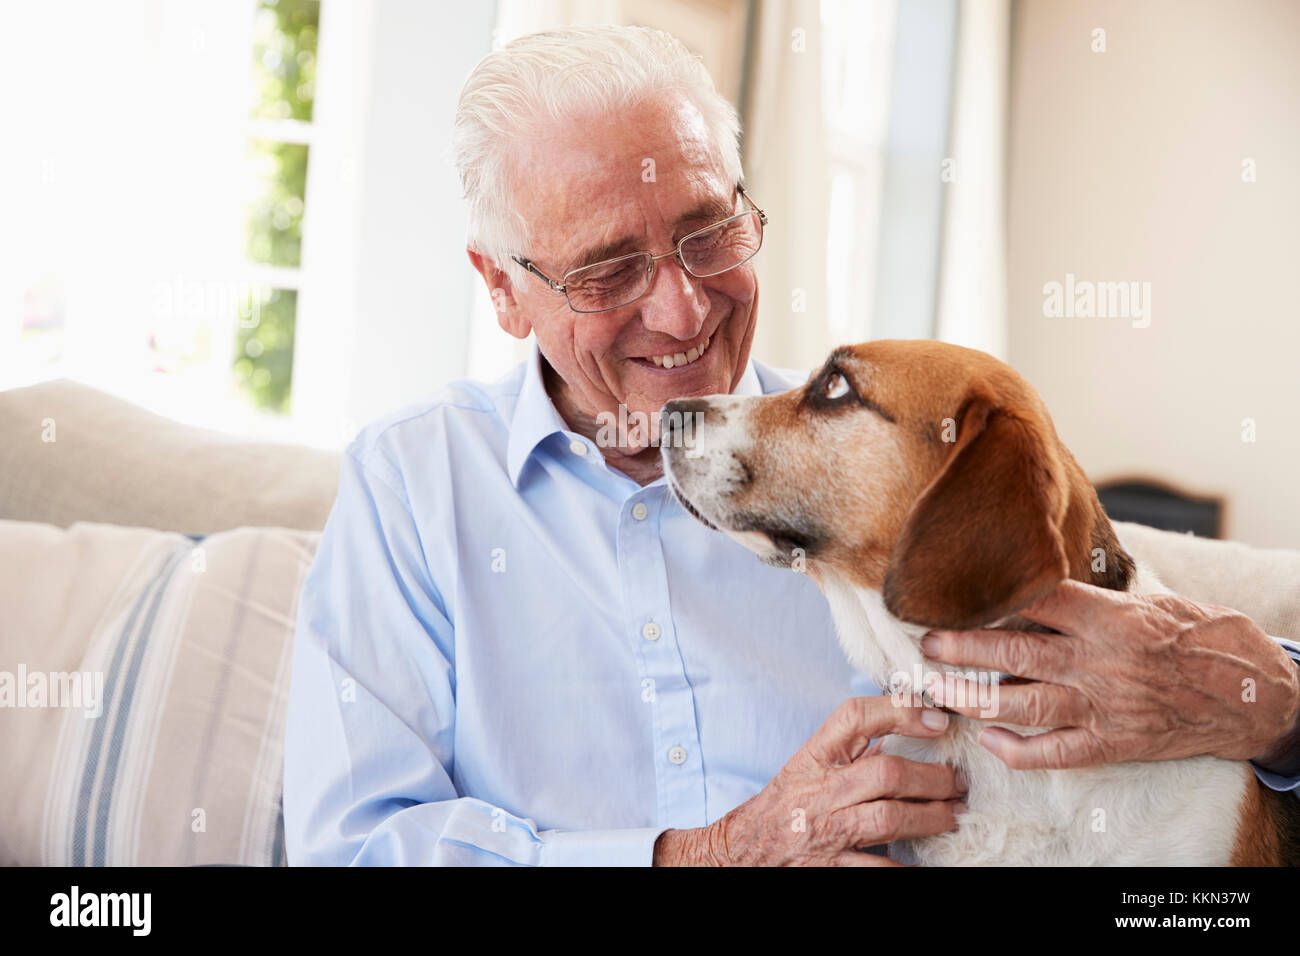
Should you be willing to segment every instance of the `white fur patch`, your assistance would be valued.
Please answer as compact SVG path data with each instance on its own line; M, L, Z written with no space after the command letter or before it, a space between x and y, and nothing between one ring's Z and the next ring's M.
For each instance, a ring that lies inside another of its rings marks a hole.
M977 742L984 726L1003 726L1023 735L1047 731L951 715L948 731L939 738L923 739L893 735L885 738L884 751L918 761L946 763L965 771L970 787L967 797L969 812L958 817L958 829L947 835L892 843L889 855L902 862L931 866L1021 865L1030 866L1228 865L1234 847L1240 807L1255 777L1247 764L1205 756L1172 761L1135 762L1072 770L1017 771L1009 768ZM918 644L926 628L896 620L884 607L879 592L856 588L831 573L822 581L842 646L851 663L870 674L880 687L914 687L913 674L960 669L925 661ZM1165 591L1148 568L1140 566L1136 582L1146 592Z

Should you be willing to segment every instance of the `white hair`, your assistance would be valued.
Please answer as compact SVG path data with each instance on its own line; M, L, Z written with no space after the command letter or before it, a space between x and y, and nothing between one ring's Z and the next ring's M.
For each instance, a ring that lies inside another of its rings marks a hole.
M468 246L517 276L521 272L509 256L526 248L530 230L515 208L508 161L517 143L542 124L571 119L594 111L620 111L667 92L682 92L699 111L720 152L725 173L734 183L742 180L739 146L740 120L734 107L718 92L704 64L681 41L664 31L632 26L574 26L525 35L483 58L471 73L461 91L455 121L453 152L469 207Z

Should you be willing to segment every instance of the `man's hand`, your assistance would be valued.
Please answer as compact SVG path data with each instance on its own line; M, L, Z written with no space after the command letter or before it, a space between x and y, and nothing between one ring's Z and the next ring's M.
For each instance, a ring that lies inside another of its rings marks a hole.
M887 858L857 850L899 839L935 835L956 829L955 815L966 808L959 800L967 788L950 766L919 762L880 753L880 741L869 747L870 739L893 733L932 738L942 733L949 718L941 711L930 707L896 706L890 696L851 698L841 705L763 790L710 826L691 830L670 830L661 835L655 846L654 865L896 865Z
M923 640L923 650L929 658L957 666L996 669L1034 682L999 686L997 714L947 702L977 700L974 686L959 687L951 676L929 690L934 700L967 716L1026 726L1058 728L1025 738L1001 727L983 730L979 742L1014 769L1065 768L1134 760L1162 760L1205 754L1236 760L1254 759L1279 770L1293 759L1300 705L1300 683L1296 665L1281 647L1242 614L1225 608L1198 604L1176 595L1139 595L1106 590L1070 580L1020 614L1063 633L1059 635L999 630L934 631Z

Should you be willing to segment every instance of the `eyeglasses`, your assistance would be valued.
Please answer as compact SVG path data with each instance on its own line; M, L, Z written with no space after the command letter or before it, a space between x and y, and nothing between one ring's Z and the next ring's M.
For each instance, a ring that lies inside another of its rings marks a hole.
M556 281L538 269L532 260L516 255L511 259L546 282L553 292L565 295L571 310L580 313L598 313L622 307L639 299L650 290L658 260L675 256L688 274L698 278L708 278L734 269L751 259L761 247L764 227L768 221L767 214L755 204L738 183L738 193L752 209L725 219L684 236L672 251L656 255L649 252L637 252L588 265L566 272L561 281Z

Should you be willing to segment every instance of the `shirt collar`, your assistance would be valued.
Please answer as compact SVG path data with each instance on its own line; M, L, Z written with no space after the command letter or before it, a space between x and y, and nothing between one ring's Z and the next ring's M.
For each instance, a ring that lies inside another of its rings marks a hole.
M523 468L539 444L557 432L575 436L559 414L545 388L542 373L540 351L534 338L530 353L524 364L524 377L511 420L507 449L507 468L510 479L517 489ZM743 396L756 396L764 392L752 358L732 394Z

